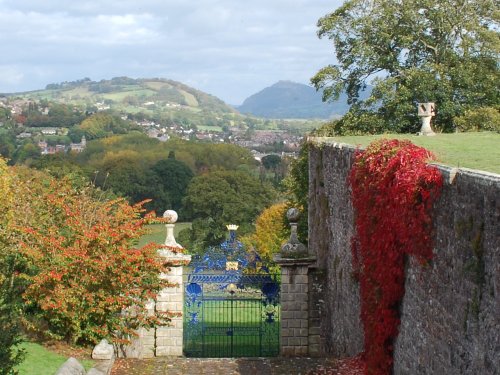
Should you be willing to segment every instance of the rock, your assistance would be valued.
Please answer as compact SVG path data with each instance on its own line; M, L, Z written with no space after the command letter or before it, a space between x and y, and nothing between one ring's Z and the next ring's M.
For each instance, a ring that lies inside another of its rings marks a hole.
M110 345L106 339L102 339L100 343L93 348L92 357L94 359L104 360L108 360L113 359L115 355L113 346L111 344Z
M58 370L55 375L85 375L86 373L85 368L80 364L78 360L72 357L70 357Z

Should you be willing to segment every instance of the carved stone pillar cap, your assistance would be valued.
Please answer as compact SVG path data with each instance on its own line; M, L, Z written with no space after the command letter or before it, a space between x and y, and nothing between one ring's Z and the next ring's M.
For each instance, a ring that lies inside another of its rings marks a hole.
M167 224L175 224L178 219L178 215L176 211L172 210L166 210L163 214L163 218L165 218L167 222Z
M288 257L284 257L280 254L275 254L273 257L274 262L282 267L306 266L310 266L312 265L317 261L316 257L312 256L298 257L294 258Z
M290 223L291 231L290 239L286 243L282 245L280 254L284 258L296 258L307 257L308 255L307 247L302 243L298 240L297 231L297 223L300 216L300 211L296 208L291 207L287 212L287 217Z
M297 208L293 207L288 209L286 214L288 219L290 223L297 223L299 218L300 218L300 212Z
M166 210L163 215L163 218L167 219L166 220L166 238L164 244L166 246L172 248L177 248L182 249L183 247L179 244L176 241L174 235L174 230L175 224L178 218L178 214L175 211L171 210Z

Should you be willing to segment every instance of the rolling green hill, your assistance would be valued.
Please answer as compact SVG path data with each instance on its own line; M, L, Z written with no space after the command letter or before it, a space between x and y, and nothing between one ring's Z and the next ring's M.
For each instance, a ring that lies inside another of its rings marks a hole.
M87 78L72 82L65 82L58 84L48 84L44 90L40 90L21 93L8 94L11 96L52 101L78 105L88 109L106 107L127 113L134 113L143 112L150 115L155 112L188 111L194 112L207 111L219 113L234 113L235 110L216 97L195 89L184 84L172 80L155 78L149 79L134 79L126 77L116 77L109 80L102 80L96 83Z
M290 130L296 133L304 133L318 126L317 116L315 120L309 120L307 116L276 116L277 119L284 118L293 118L297 120L274 120L242 114L216 97L176 81L160 78L147 78L134 79L126 77L116 77L109 80L93 81L87 77L76 81L48 84L44 90L3 94L2 95L14 100L17 98L34 100L41 103L40 107L49 106L42 101L49 103L59 103L77 107L83 112L112 111L115 115L126 116L136 121L151 120L164 126L180 125L185 128L191 128L195 127L199 130L207 130L218 132L230 128L269 130Z

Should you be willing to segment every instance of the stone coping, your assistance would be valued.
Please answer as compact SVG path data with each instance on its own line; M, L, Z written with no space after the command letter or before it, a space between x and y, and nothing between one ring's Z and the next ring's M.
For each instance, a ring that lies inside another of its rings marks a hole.
M303 266L310 265L316 262L317 258L314 256L308 255L307 257L293 258L284 258L279 255L279 254L274 257L274 260L278 265L283 266Z
M452 173L452 178L450 182L451 183L454 177L457 172L489 180L496 183L500 180L500 174L498 174L491 172L463 167L456 167L435 161L432 161L427 164L436 166L443 172ZM335 137L310 137L306 140L316 146L321 147L324 145L332 146L339 149L347 149L352 152L359 150L365 150L366 147L357 146L352 144L341 142Z
M182 253L180 252L176 253L170 250L166 249L160 249L159 248L158 253L161 257L167 258L170 260L174 260L191 261L192 256L187 254Z

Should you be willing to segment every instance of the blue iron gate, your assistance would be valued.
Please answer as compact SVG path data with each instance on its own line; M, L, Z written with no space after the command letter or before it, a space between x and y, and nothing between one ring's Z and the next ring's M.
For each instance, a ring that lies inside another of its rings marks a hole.
M206 255L194 259L191 264L191 271L187 276L185 285L184 330L184 354L190 357L258 357L279 355L279 331L280 317L279 292L280 288L278 278L261 265L259 257L255 254L248 254L236 238L234 230L230 230L230 238L218 247L208 249Z

